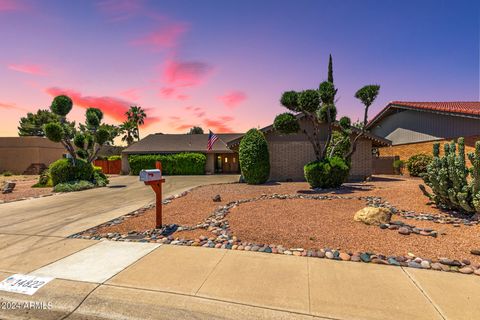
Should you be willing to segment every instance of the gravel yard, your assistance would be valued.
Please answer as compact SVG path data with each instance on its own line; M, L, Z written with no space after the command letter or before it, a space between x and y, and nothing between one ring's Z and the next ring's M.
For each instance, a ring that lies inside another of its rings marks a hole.
M23 198L36 197L43 195L52 193L52 188L32 188L32 186L38 182L38 175L15 175L11 176L0 176L0 187L2 187L6 181L12 181L16 183L15 190L11 193L4 194L0 193L0 202L4 201L5 202L21 199Z
M424 236L418 234L402 235L396 230L382 229L377 226L370 226L352 220L355 212L366 206L366 200L357 197L379 197L400 210L407 210L419 213L429 213L436 217L444 217L445 213L431 206L418 188L421 179L393 176L379 176L368 182L349 184L337 190L319 192L309 189L308 183L275 183L256 186L244 184L234 184L212 185L196 188L184 196L176 199L163 207L164 224L175 224L185 227L198 227L194 230L184 230L175 232L169 239L189 240L192 245L201 245L204 241L217 238L214 228L198 228L216 209L233 201L256 198L264 195L336 196L350 198L317 200L309 199L288 199L266 198L233 206L226 217L231 235L240 242L274 246L280 245L286 248L300 248L311 249L328 248L350 253L363 252L372 252L388 256L404 256L413 255L427 259L435 260L444 257L461 261L466 259L474 263L480 263L480 256L470 254L470 250L480 248L480 226L407 219L399 215L393 215L392 220L406 223L413 227L431 229L438 233L438 237ZM93 231L97 235L140 233L154 228L154 209L148 209L143 213L125 220L118 224L98 227ZM221 202L215 202L211 199L217 194L221 196Z

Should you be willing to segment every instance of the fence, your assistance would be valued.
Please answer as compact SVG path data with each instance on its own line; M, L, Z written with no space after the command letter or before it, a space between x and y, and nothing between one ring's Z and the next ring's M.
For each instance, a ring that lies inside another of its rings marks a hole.
M121 160L94 160L94 165L102 168L102 172L106 174L120 174L121 170Z
M373 169L373 174L396 174L393 165L394 161L399 159L399 157L397 156L386 156L384 157L373 157L372 161L373 161L372 165Z

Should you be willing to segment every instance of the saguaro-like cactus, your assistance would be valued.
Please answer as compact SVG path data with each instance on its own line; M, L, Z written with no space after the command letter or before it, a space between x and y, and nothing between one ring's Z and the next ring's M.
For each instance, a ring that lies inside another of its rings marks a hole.
M480 214L480 142L476 143L475 153L467 154L472 166L469 170L466 165L464 138L459 138L456 145L453 141L449 144L444 144L444 155L441 157L439 153L440 146L437 142L433 146L433 151L434 159L427 168L427 175L424 176L424 182L432 189L433 195L426 193L424 188L420 189L441 208L459 210L467 213L476 214Z

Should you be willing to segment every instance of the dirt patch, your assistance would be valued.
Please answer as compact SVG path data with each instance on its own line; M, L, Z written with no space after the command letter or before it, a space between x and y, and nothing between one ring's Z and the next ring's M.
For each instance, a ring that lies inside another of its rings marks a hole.
M3 186L6 181L12 181L16 183L15 189L12 193L4 194L0 193L0 201L9 201L32 197L37 197L46 194L53 193L52 188L32 188L32 186L38 182L38 176L10 176L6 177L2 176L0 179L0 187L3 191Z

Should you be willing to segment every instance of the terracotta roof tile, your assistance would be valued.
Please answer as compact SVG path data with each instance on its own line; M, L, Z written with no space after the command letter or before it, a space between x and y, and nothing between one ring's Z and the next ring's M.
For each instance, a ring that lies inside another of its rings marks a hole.
M425 111L441 112L446 113L450 113L454 115L467 115L480 116L480 101L460 101L438 102L419 102L397 101L392 101L370 121L367 127L371 127L374 123L380 120L385 115L387 110L391 108L398 108L415 109Z

